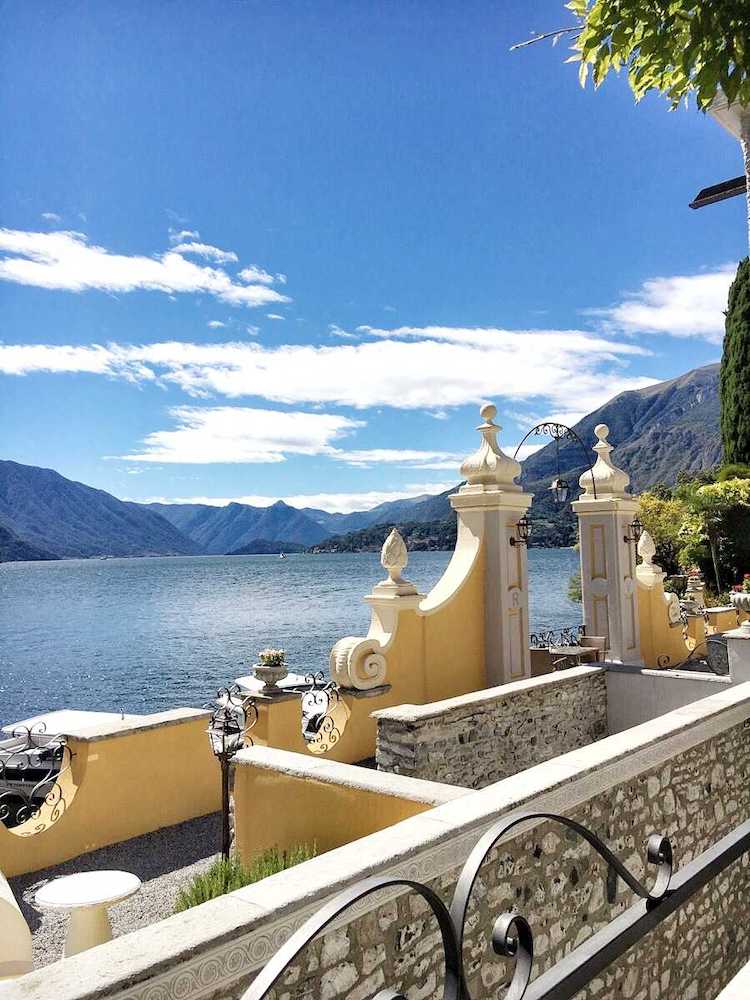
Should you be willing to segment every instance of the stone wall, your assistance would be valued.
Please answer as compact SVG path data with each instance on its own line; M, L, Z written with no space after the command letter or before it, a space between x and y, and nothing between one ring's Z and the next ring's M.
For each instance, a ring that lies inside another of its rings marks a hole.
M423 706L404 706L375 713L378 724L376 757L378 769L415 777L477 789L602 738L608 734L605 672L599 667L579 667L573 669Z
M305 864L34 973L0 989L4 1000L211 1000L239 1000L255 975L297 928L335 894L368 875L405 876L433 885L448 901L467 855L492 823L519 810L561 813L582 821L610 845L637 876L652 880L643 863L647 838L654 831L671 836L677 869L749 817L750 809L750 685L745 683L622 733L598 741L322 855ZM502 997L510 966L493 955L489 942L493 922L503 910L514 906L529 918L537 943L534 975L550 967L631 904L633 895L620 884L611 903L607 866L588 846L549 821L505 839L490 856L476 885L467 929L465 957L473 997ZM272 995L279 1000L370 1000L384 984L404 990L409 1000L440 997L442 958L436 925L415 896L395 893L359 904L295 960ZM750 957L750 868L739 861L609 969L580 996L586 1000L710 1000Z
M485 863L475 890L476 903L470 916L464 954L472 997L502 997L513 967L494 956L489 941L494 921L501 912L515 907L530 920L535 940L535 976L553 965L636 900L621 881L614 902L608 902L607 865L581 840L550 821L499 846ZM713 739L586 800L566 813L598 833L638 877L650 881L654 875L644 871L646 841L654 830L670 836L679 868L750 816L750 741L747 721ZM710 1000L749 958L750 870L743 858L577 995L581 1000ZM436 923L419 897L410 894L389 900L373 911L311 943L268 1000L367 1000L386 984L416 1000L441 996L442 954ZM460 870L456 866L430 882L449 903Z

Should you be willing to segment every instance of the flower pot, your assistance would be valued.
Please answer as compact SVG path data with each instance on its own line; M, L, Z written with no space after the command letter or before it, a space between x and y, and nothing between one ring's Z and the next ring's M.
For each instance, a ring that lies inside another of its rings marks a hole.
M273 666L269 665L255 664L253 670L255 677L263 682L266 689L274 689L278 687L279 682L287 676L288 672L286 665L277 665Z

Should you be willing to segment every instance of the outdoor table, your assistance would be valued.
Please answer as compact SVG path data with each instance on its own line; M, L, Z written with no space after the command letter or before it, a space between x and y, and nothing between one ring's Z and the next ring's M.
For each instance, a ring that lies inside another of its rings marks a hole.
M112 932L107 911L108 907L133 895L141 889L141 881L136 875L115 869L80 873L55 878L40 888L35 895L35 902L40 908L57 911L70 911L71 915L62 957L68 957L112 939Z
M557 656L564 660L570 660L575 665L580 664L584 658L590 660L595 659L598 651L595 647L590 647L579 645L556 645L549 647L549 652L553 657Z

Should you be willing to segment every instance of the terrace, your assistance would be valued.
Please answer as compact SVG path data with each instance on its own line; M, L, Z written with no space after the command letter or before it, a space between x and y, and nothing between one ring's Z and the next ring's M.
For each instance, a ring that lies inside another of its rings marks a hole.
M303 718L305 685L284 682L244 688L258 715L250 745L232 755L233 849L242 859L315 841L318 857L183 913L170 915L178 888L217 850L218 771L205 735L209 713L185 709L150 717L64 715L68 754L54 816L43 813L13 829L0 829L0 864L17 899L49 874L120 867L144 879L142 892L112 910L115 939L58 962L62 923L24 909L35 936L35 971L0 985L0 996L21 1000L103 1000L269 997L367 1000L389 986L413 1000L441 995L447 951L429 889L447 903L476 844L493 829L462 912L463 974L472 996L522 996L516 961L492 946L492 923L509 912L518 955L521 913L534 936L530 996L574 954L631 914L641 888L654 882L644 858L651 833L670 838L678 883L698 857L747 823L750 710L750 628L726 631L727 673L668 668L694 656L710 630L737 624L737 610L679 614L644 536L633 537L638 501L626 494L627 478L612 462L606 428L597 428L596 460L576 509L579 516L585 637L605 637L602 659L533 675L528 640L526 552L518 527L530 500L513 481L519 469L498 446L493 408L484 409L480 448L461 467L467 483L452 500L460 521L456 551L443 579L424 597L404 577L406 554L396 537L383 548L387 577L368 597L373 619L368 636L343 638L332 650L330 695L318 716ZM744 914L748 869L742 850L680 908L668 912L669 894L643 904L649 929L588 978L589 997L715 997L750 957ZM294 933L342 891L358 897L320 931L282 953L274 986L260 972ZM317 738L327 718L336 722L324 747ZM359 887L366 876L388 883L375 892ZM377 768L358 766L374 756Z

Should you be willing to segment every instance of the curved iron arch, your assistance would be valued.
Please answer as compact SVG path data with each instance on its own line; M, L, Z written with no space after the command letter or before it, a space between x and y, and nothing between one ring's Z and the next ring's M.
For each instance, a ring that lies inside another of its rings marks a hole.
M521 440L514 453L513 458L516 459L519 452L524 443L532 436L551 436L559 449L559 440L564 439L571 440L579 446L586 466L591 476L594 499L597 499L596 484L593 469L593 465L588 456L588 452L581 439L573 429L561 423L546 421L532 427ZM558 452L558 476L559 474L559 451Z
M442 940L445 971L442 1000L471 1000L465 978L462 953L465 925L472 892L482 866L493 849L506 833L525 822L552 821L566 827L582 837L617 873L635 894L654 907L666 897L670 887L673 864L672 846L668 838L656 833L650 836L647 846L647 861L657 867L653 888L647 888L597 835L576 821L558 814L542 812L519 812L503 818L491 826L474 847L462 868L449 908L431 887L405 876L373 876L360 881L336 895L294 933L266 965L243 995L241 1000L262 1000L307 945L346 911L368 896L382 889L401 887L417 892L427 903L438 922ZM531 926L523 915L515 911L501 913L494 924L491 939L496 954L513 960L516 965L504 1000L522 1000L527 991L532 971L534 944ZM374 1000L404 1000L403 993L386 986L378 992Z

